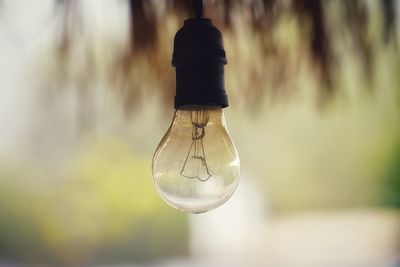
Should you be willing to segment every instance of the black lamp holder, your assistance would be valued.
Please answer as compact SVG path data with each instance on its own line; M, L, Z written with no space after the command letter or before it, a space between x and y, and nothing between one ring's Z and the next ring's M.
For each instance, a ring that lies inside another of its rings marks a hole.
M176 85L175 108L179 109L196 106L219 107L224 108L228 106L228 99L225 91L224 82L224 66L227 62L223 44L221 32L212 24L211 20L202 17L203 9L202 0L192 0L195 14L195 18L185 20L183 26L176 34L174 40L174 48L172 64L176 69Z

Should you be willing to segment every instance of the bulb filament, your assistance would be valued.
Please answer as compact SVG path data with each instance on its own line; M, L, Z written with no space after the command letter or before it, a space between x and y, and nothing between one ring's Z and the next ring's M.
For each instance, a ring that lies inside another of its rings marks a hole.
M211 176L208 166L204 150L203 139L205 135L205 128L207 124L209 119L209 115L208 111L204 110L197 110L191 112L192 131L192 142L185 160L184 164L180 173L184 177L192 179L197 179L203 182L207 181Z

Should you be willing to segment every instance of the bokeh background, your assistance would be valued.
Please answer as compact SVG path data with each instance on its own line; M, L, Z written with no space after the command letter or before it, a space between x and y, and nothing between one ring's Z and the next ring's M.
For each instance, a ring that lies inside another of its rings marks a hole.
M400 267L400 23L400 0L354 0L350 1L294 0L204 0L205 13L223 33L228 60L226 67L226 86L230 99L230 107L225 110L228 127L241 157L242 175L237 192L224 206L203 215L187 215L171 208L156 194L151 175L151 157L158 143L172 120L175 77L171 65L172 43L175 32L192 13L190 0L0 0L0 267L50 266L164 266L379 267Z

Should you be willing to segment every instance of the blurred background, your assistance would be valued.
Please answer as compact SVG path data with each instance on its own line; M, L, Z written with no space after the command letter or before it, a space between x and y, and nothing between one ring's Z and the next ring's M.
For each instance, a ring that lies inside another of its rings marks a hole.
M172 120L175 77L171 64L173 37L185 19L192 15L191 0L0 0L0 267L50 266L141 266L170 267L179 266L364 267L400 267L400 78L400 0L323 1L319 0L204 0L205 13L223 33L228 60L226 67L226 84L231 106L225 110L228 127L241 157L242 175L237 192L224 206L203 215L187 215L171 208L156 194L151 175L151 160L153 152Z

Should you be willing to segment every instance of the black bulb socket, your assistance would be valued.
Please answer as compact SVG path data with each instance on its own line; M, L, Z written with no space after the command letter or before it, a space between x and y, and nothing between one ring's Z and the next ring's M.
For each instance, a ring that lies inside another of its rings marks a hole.
M174 48L172 64L176 69L176 85L175 108L178 109L193 106L198 106L219 107L224 108L228 106L228 98L225 91L224 80L224 66L227 62L225 52L223 46L222 33L212 24L211 20L203 18L186 19L183 26L176 34L174 40Z

